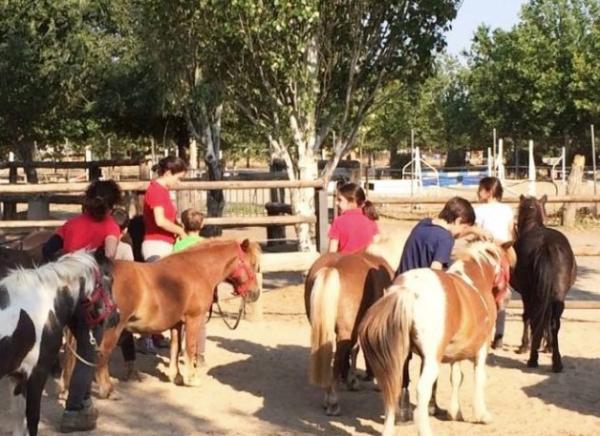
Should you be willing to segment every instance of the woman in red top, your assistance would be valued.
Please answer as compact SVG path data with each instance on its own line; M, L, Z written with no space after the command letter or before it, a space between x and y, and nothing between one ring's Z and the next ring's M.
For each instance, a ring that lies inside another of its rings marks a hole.
M175 205L171 199L169 189L175 187L184 176L187 170L187 165L183 160L177 157L169 156L160 160L156 169L158 177L151 181L144 197L143 217L145 229L144 240L142 244L142 253L145 261L152 261L172 253L173 245L177 236L186 237L184 229L176 223L177 210Z
M93 250L103 246L107 257L114 258L121 233L120 228L110 213L115 205L121 201L121 190L118 184L110 179L106 181L94 181L87 188L84 199L83 213L66 221L44 245L42 251L45 259L50 261L61 249L65 254L81 249L89 249Z
M329 252L352 253L365 249L373 240L374 236L379 233L378 227L376 223L378 216L372 203L367 200L363 189L355 183L346 183L338 189L337 203L342 215L334 219L328 234L330 240L329 245Z
M96 181L91 183L85 193L83 213L67 221L44 245L42 250L45 260L52 260L60 250L67 253L82 249L95 249L104 246L105 253L110 259L115 257L121 232L119 227L111 215L111 211L121 198L121 190L117 183L111 180L109 181ZM87 431L95 429L98 412L93 406L91 399L91 385L94 374L94 368L77 360L72 374L63 416L60 428L62 432ZM87 361L96 362L96 351L89 340L92 333L97 343L101 342L103 332L100 325L89 327L86 321L84 308L79 306L69 326L77 342L77 354Z

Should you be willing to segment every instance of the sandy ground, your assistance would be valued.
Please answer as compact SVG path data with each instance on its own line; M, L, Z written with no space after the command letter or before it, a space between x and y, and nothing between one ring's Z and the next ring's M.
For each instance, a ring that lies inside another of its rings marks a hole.
M266 278L263 298L264 320L257 322L244 321L236 331L229 331L217 316L209 322L206 377L201 387L177 387L167 382L164 373L166 357L139 356L139 366L145 376L143 382L117 382L117 399L95 401L101 413L97 430L91 433L100 435L143 434L161 435L226 434L294 435L299 434L378 434L382 428L382 408L380 394L367 384L360 392L341 391L342 416L332 418L325 416L321 407L322 391L307 384L309 329L304 313L300 274L273 274ZM559 375L550 372L550 357L542 354L538 370L525 368L526 356L514 352L520 340L521 330L520 313L511 311L508 319L505 348L490 355L486 393L488 406L494 417L493 423L485 426L472 423L472 364L464 363L465 373L461 401L466 422L453 423L432 419L435 434L460 435L595 435L600 434L600 312L596 310L569 310L564 313L560 339L565 371ZM570 297L600 301L600 257L578 258L580 266L578 281ZM51 384L43 400L41 434L55 434L64 405L56 399ZM597 230L568 232L574 246L596 245L600 240ZM5 381L0 381L0 434L6 434L10 429ZM447 407L450 394L448 365L444 365L440 377L438 400L443 407ZM119 352L113 354L112 373L117 379L124 374L121 357ZM416 426L398 425L397 434L416 435ZM416 358L412 370L415 380L419 364ZM412 400L416 399L413 385Z

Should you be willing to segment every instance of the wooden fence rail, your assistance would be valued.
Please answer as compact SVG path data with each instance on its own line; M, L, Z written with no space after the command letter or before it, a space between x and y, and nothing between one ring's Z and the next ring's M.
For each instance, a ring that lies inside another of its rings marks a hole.
M171 190L219 190L246 189L297 188L307 188L320 189L324 188L324 183L321 179L310 181L284 181L280 180L262 181L183 181ZM44 194L74 192L84 192L89 183L48 183L46 184L6 184L0 185L0 194ZM118 183L123 191L145 191L149 183L148 181L127 181Z
M238 226L255 226L278 225L293 225L303 223L313 224L317 222L316 216L290 215L284 216L268 216L246 217L208 217L203 220L205 225ZM44 228L55 228L60 226L66 221L62 220L10 220L8 221L0 221L0 229L21 229Z
M436 197L416 197L405 196L401 197L391 196L389 197L372 194L369 196L369 200L376 204L397 204L402 205L425 204L445 204L452 196ZM548 196L547 203L600 203L600 195L579 195L577 196ZM507 197L502 200L505 203L518 204L520 200L519 197ZM472 196L465 196L466 199L472 202L477 202L478 200Z

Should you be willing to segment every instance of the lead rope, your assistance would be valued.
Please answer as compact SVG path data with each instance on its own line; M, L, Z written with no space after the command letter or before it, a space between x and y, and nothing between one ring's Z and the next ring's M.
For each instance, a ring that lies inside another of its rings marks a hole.
M90 362L79 355L69 342L66 342L65 344L67 348L71 351L77 360L86 365L92 367L97 367L97 364ZM98 352L98 349L97 342L91 330L89 330L89 343L93 346L95 351Z

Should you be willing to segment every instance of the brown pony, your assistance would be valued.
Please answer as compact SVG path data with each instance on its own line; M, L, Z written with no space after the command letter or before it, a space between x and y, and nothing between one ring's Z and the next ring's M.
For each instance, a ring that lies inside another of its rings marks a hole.
M0 247L0 278L5 276L9 270L19 266L25 268L33 268L36 264L39 265L43 263L42 246L52 234L52 232L46 231L37 231L29 234L20 241L20 249L4 247Z
M383 291L391 282L395 274L384 258L364 252L354 254L343 255L338 253L329 253L318 258L310 269L305 284L305 303L307 315L311 323L310 382L326 389L325 402L326 414L337 415L340 411L335 387L339 379L345 379L349 388L355 390L359 384L354 371L356 355L350 356L357 341L357 326L368 308L383 295ZM332 370L332 360L334 356L334 340L335 342L335 357Z
M121 315L118 326L105 331L100 347L96 377L99 387L99 395L103 398L108 397L113 389L108 370L108 359L123 329L141 333L155 333L171 329L171 348L169 372L169 379L179 385L185 383L179 371L178 357L181 347L181 328L185 323L186 341L186 384L196 385L199 381L197 354L197 340L201 324L213 301L214 290L219 283L226 281L233 285L235 291L249 301L255 301L261 293L256 278L260 257L260 246L245 239L241 244L236 241L218 240L199 244L186 250L170 255L152 263L141 263L130 261L114 261L113 296Z
M438 377L439 365L443 362L451 363L452 398L448 413L451 420L461 419L458 392L462 379L460 361L468 359L475 363L475 392L474 405L476 421L486 423L492 420L484 401L485 362L496 319L495 291L502 292L508 286L504 272L510 262L509 243L502 247L486 242L475 242L457 254L457 261L445 272L425 268L408 271L397 278L384 297L375 303L366 313L359 330L360 344L382 391L386 416L383 434L389 436L394 434L395 411L402 384L403 366L410 350L419 354L424 360L418 385L417 425L420 435L431 435L428 408L433 384Z

